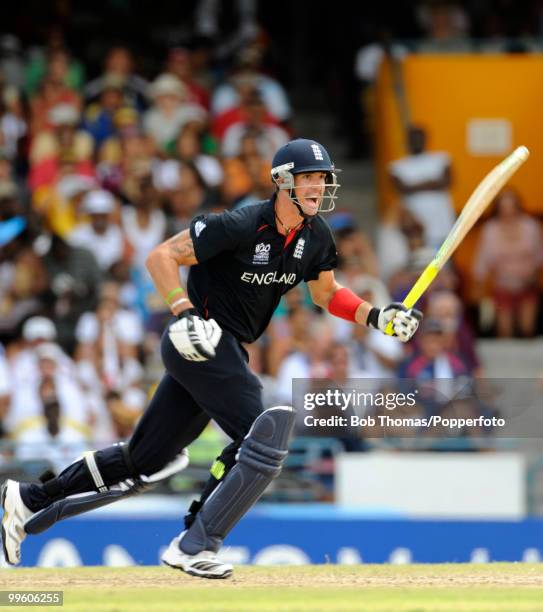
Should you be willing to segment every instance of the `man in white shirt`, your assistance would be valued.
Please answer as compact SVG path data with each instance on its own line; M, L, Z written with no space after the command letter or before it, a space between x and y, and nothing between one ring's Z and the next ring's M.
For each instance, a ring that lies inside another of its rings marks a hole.
M57 332L53 320L40 316L36 316L28 319L23 325L21 350L10 357L11 376L12 384L16 387L24 387L32 383L38 375L38 362L37 349L44 344L55 345L57 349L56 361L58 370L70 376L75 376L75 366L72 360L61 348L57 343Z
M73 461L87 449L87 442L91 435L88 407L80 386L76 379L61 366L65 355L56 344L42 343L35 349L38 365L35 378L23 386L18 386L14 393L12 417L9 422L11 435L16 443L15 453L18 459L35 459L47 457L58 470L67 461Z
M116 207L115 199L110 192L103 190L92 190L86 194L82 201L82 211L90 216L90 223L78 225L69 235L68 240L71 245L85 248L92 252L101 269L106 271L115 263L122 259L124 250L124 239L123 234L119 226L111 221L111 216Z
M454 224L455 216L452 200L449 191L451 183L450 156L444 152L426 152L426 134L420 127L410 126L408 134L409 155L393 162L389 169L393 182L408 210L413 213L424 226L426 244L433 248L438 248L445 238Z
M143 118L143 132L153 140L158 150L166 148L173 143L185 125L193 122L204 124L207 118L207 113L203 107L188 100L188 94L185 86L172 74L162 74L152 83L151 92L154 101L152 106L145 114Z

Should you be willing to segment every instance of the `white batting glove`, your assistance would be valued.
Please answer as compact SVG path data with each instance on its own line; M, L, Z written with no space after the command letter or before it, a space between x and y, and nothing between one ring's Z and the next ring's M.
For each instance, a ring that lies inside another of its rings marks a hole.
M219 343L223 331L214 319L205 320L200 317L195 309L189 309L182 312L179 316L178 320L169 327L168 334L172 343L183 358L192 361L205 361L215 357L215 350Z
M423 316L421 311L414 309L407 309L402 303L394 302L383 308L379 309L374 307L370 311L367 321L367 325L386 333L387 326L391 321L393 328L393 336L397 337L403 342L409 341L415 333Z

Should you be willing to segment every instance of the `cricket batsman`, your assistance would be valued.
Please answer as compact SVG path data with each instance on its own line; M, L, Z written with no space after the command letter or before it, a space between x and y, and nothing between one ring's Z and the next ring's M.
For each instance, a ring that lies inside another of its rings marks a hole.
M242 342L252 343L264 332L282 295L302 281L307 281L313 302L336 316L383 331L391 321L395 336L406 343L416 331L423 314L396 302L378 309L336 282L333 270L336 266L336 247L329 227L319 213L333 211L338 186L336 171L324 146L312 140L295 139L279 149L273 158L271 176L277 189L271 199L235 211L197 216L188 228L153 249L146 263L157 290L171 309L173 317L161 340L161 352L166 371L130 441L87 453L56 476L50 470L41 476L39 484L5 481L0 492L4 513L1 530L5 558L11 565L21 563L21 544L27 534L41 533L60 520L86 512L140 492L188 466L187 448L201 433L212 418L232 440L211 467L211 476L199 500L192 503L184 519L184 530L172 540L161 559L166 565L203 578L228 578L233 568L216 556L225 538L281 471L295 419L291 406L263 407L259 379L250 371ZM179 283L179 266L190 266L186 291Z

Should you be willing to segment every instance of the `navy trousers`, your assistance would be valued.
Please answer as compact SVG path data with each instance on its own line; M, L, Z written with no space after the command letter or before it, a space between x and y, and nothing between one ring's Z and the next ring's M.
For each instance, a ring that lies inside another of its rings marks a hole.
M194 362L183 359L172 344L166 331L161 339L161 352L166 371L129 442L130 457L137 474L149 475L159 471L186 447L199 436L212 418L233 441L223 452L220 458L226 466L225 475L234 462L237 449L256 418L263 410L260 381L248 368L246 351L230 333L224 331L214 359L202 362ZM105 485L114 485L134 475L126 463L119 446L112 446L96 452L95 457ZM82 459L68 466L57 478L62 488L62 497L94 490L94 484ZM22 500L31 510L36 511L48 506L55 498L49 497L42 484L22 484L21 489ZM204 493L205 498L217 483L212 478Z

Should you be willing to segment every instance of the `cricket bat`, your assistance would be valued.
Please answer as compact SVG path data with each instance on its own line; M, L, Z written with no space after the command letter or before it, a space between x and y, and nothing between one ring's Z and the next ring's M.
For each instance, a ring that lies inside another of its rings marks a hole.
M479 184L468 200L450 232L432 260L419 277L403 301L404 305L408 308L414 307L417 302L452 255L460 243L501 189L511 177L528 158L530 153L527 147L519 146L507 157L489 172ZM386 334L393 335L392 322L387 327Z

